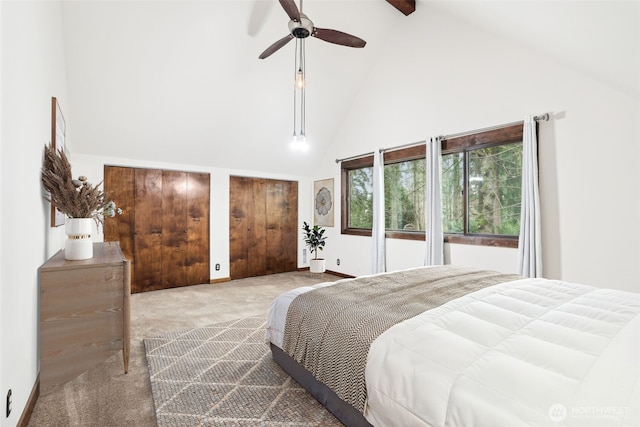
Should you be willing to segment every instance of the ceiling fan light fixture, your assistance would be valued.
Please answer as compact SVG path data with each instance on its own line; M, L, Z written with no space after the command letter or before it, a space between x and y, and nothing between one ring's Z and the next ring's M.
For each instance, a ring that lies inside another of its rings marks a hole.
M304 89L306 85L306 82L304 74L302 68L299 68L296 74L295 83L295 87L298 89Z
M330 43L356 48L362 48L366 46L366 41L360 38L344 32L331 29L321 28L315 27L314 23L302 12L302 1L300 0L300 8L296 5L295 0L280 0L280 4L291 20L288 23L289 34L275 42L259 55L259 59L265 59L280 49L293 39L303 40L309 37L314 37Z
M309 37L314 37L330 43L357 48L362 48L366 45L366 41L350 34L335 30L315 27L313 22L303 13L302 0L299 0L300 4L299 9L294 0L279 0L282 7L290 19L288 24L289 34L275 42L259 55L259 59L265 59L294 39L296 40L295 53L294 102L294 112L293 116L294 126L292 148L298 149L302 148L307 149L307 144L305 134L305 88L306 84L305 69L305 40Z
M304 152L308 151L309 147L309 145L305 135L304 134L298 135L294 134L291 141L290 146L293 151L297 151Z

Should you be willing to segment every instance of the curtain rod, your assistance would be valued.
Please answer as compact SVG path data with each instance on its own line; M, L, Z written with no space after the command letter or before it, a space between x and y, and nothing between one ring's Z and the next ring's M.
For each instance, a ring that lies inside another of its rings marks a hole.
M352 160L368 156L374 154L373 150L372 152L369 152L358 155L353 156L345 158L340 159L336 159L335 162L338 163L345 161Z
M458 133L440 136L440 140L445 140L477 133L489 131L508 127L523 123L525 121L521 120L504 124L467 131ZM380 152L390 151L414 146L426 143L426 139L421 141L419 141L392 147L379 149ZM374 151L341 159L335 159L336 163L368 156L374 154ZM547 121L551 118L548 112L540 115L534 116L534 121Z
M483 132L504 128L525 123L521 120L517 121L495 126L487 127L448 135L440 136L440 140L445 140L468 135ZM548 112L534 117L532 118L536 121L548 121L550 117Z

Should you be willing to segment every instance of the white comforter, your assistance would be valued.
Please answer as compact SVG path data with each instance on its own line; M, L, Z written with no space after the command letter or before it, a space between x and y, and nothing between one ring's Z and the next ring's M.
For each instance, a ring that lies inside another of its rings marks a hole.
M618 291L543 279L524 279L490 287L455 300L392 327L373 342L366 363L366 379L368 398L365 416L375 426L483 427L550 426L584 427L601 426L640 427L640 294ZM272 302L267 327L267 339L281 348L287 310L292 300L299 294L336 283L329 282L288 291Z
M489 427L542 426L640 426L640 295L631 293L540 279L525 279L498 285L470 294L396 325L380 336L371 346L366 367L368 403L365 415L374 426L485 426Z

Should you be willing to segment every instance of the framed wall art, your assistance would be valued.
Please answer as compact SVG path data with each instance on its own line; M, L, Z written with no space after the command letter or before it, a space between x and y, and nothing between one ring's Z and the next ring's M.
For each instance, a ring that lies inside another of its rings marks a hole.
M51 108L52 112L51 117L51 140L53 149L58 150L65 151L66 123L59 104L56 98L52 96ZM52 204L51 209L51 227L56 227L64 225L65 215L54 206Z
M332 178L314 182L314 224L319 226L330 227L334 227L334 180Z

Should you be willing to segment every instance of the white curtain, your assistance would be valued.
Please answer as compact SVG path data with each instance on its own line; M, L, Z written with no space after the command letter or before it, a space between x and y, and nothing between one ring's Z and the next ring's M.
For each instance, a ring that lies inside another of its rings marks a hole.
M372 236L372 274L386 272L386 265L385 254L386 250L385 239L385 212L384 167L383 154L378 150L374 150L373 175L373 213Z
M542 277L541 234L540 207L538 181L537 142L536 123L532 116L526 116L524 121L523 142L522 177L522 195L521 218L518 251L518 274L527 277Z
M441 152L441 139L438 137L428 139L426 146L426 195L425 199L426 207L425 211L426 221L426 250L425 265L444 265L444 254L443 231L442 219Z

